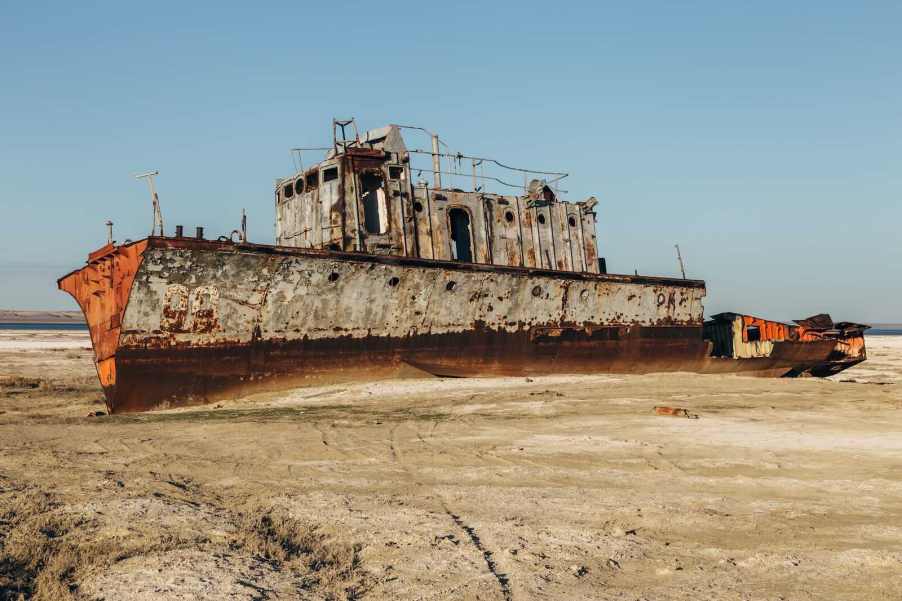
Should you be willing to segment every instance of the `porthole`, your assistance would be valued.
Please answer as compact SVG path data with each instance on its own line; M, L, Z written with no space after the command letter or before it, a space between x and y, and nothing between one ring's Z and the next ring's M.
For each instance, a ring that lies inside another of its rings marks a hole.
M388 286L391 287L396 287L399 283L400 281L398 277L397 277L392 276L388 281Z
M537 298L541 296L543 292L542 288L537 285L533 287L532 291L532 295Z
M413 205L415 211L419 213L423 211L424 208L422 203L418 201L415 201Z
M508 223L512 223L514 220L514 215L512 211L506 211L504 215L505 219Z
M546 219L544 214L539 214L537 219L539 224L544 224L546 223Z
M576 219L573 215L568 218L568 222L571 227L576 227L577 223Z
M456 282L452 280L453 281L449 281L446 285L446 290L449 291L453 291L456 287Z
M305 178L301 177L296 180L294 184L294 188L295 194L299 195L303 193L304 179Z
M588 302L590 295L590 294L588 290L582 290L580 294L580 300L584 302Z
M334 282L338 280L340 276L337 272L331 272L329 276L328 275L328 279L330 282Z
M294 187L293 183L289 182L283 186L283 198L289 198L293 197L294 193Z

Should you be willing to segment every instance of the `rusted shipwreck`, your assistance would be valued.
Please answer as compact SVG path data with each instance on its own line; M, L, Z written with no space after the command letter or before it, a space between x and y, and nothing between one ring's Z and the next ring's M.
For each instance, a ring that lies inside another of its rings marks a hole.
M161 217L157 235L122 244L111 243L89 254L87 265L61 278L57 284L79 302L89 326L98 373L110 412L137 411L327 381L388 377L409 366L440 376L468 376L661 371L732 372L769 376L828 375L865 360L863 325L828 322L825 316L791 325L723 313L705 323L702 303L706 290L702 280L608 274L597 252L595 198L577 202L561 201L557 187L561 174L519 171L541 176L524 180L520 193L509 195L486 192L486 183L509 183L484 172L488 159L443 152L435 135L428 150L407 149L400 126L394 125L357 135L345 133L351 122L334 122L332 144L323 160L275 183L276 245L251 244L242 229L215 240L204 239L201 228L190 238L177 226L175 236L164 236ZM420 155L432 164L417 170L412 159ZM467 191L453 184L462 179L471 182ZM423 171L433 176L433 183L418 179Z
M737 371L733 364L738 363L740 371L752 370L756 375L783 377L811 376L822 377L833 375L866 359L864 332L870 326L848 322L834 323L828 314L820 314L789 324L736 313L719 313L704 323L704 338L710 345L710 358L702 372Z

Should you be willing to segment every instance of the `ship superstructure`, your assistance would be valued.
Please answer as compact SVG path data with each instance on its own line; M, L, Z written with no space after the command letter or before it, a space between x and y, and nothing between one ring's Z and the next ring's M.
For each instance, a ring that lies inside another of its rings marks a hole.
M290 247L326 249L495 265L599 273L596 233L595 197L573 203L559 200L555 188L545 179L531 179L520 193L506 195L484 191L485 184L499 179L477 174L477 164L492 160L440 152L437 140L428 154L433 158L432 185L411 169L411 152L407 149L399 125L390 125L347 140L338 137L324 160L276 183L276 245ZM473 168L471 190L442 186L442 162L469 164ZM566 173L552 174L555 182Z

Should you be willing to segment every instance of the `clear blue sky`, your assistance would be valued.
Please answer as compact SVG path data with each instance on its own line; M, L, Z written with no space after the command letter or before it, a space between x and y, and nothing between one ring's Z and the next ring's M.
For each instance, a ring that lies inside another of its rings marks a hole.
M355 116L364 128L392 122L418 124L439 132L455 149L497 157L508 162L570 171L570 198L598 196L601 249L612 271L675 275L674 242L680 242L690 276L708 280L707 313L737 309L785 320L827 310L837 318L870 321L902 320L902 3L821 0L817 2L760 2L424 3L241 3L83 3L5 2L0 14L0 308L76 308L73 301L55 289L55 278L83 263L86 253L105 242L104 220L114 220L118 239L143 237L149 230L151 215L146 190L132 175L142 170L159 169L158 185L167 224L204 225L212 236L235 228L241 207L248 207L252 241L273 241L272 179L291 173L290 146L328 144L332 116Z

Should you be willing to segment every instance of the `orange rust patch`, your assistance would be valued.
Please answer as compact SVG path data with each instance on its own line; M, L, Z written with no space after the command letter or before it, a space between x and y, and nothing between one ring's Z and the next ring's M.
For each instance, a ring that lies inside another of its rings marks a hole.
M58 288L73 296L82 310L89 328L100 382L106 391L116 384L116 369L114 357L117 350L122 319L136 272L141 262L148 240L143 240L128 245L116 246L109 244L89 254L87 265L58 280Z
M743 323L743 342L749 342L748 337L748 329L750 326L758 328L760 335L759 341L781 341L793 339L792 330L798 328L781 323L763 319L752 316L742 315Z
M108 387L112 387L116 382L116 368L115 357L111 357L106 359L95 361L100 382L105 391Z
M686 409L682 408L663 406L655 406L654 410L657 415L673 416L678 417L684 417L692 419L697 419L698 415L690 412Z

